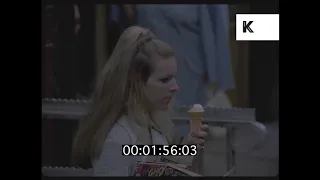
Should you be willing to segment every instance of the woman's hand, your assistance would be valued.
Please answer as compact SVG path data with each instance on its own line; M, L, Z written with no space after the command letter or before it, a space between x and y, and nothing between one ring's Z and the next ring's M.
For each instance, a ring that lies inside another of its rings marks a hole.
M204 144L206 136L207 137L209 129L208 125L204 124L199 128L201 129L197 132L190 132L188 136L188 140L189 144L194 144L199 145L197 146L203 149Z

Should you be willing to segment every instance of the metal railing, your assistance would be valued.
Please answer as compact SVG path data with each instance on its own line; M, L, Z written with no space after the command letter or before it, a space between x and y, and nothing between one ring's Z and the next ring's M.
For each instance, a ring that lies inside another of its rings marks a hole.
M223 175L226 176L235 175L236 171L235 155L235 148L233 147L234 141L234 131L236 127L242 125L249 126L259 132L255 137L259 137L256 141L247 147L248 150L253 149L257 149L261 148L264 144L266 140L267 135L267 131L266 127L262 124L255 121L255 110L248 108L205 108L205 111L203 123L205 123L211 126L220 126L226 128L226 150L227 172ZM50 118L68 120L76 120L85 114L90 104L90 101L84 100L60 99L56 99L42 99L42 114L43 118L49 117ZM189 131L189 119L187 113L190 107L188 106L184 106L182 107L175 107L172 116L172 122L176 125L177 129L181 135L186 135Z

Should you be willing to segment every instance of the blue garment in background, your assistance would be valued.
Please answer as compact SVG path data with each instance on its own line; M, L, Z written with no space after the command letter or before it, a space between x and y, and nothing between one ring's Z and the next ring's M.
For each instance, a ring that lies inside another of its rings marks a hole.
M110 20L118 24L120 28L121 31L124 31L125 28L127 28L127 24L128 24L125 19L125 17L123 11L120 6L121 5L113 4L111 5Z
M138 26L144 27L150 29L157 37L170 45L174 49L178 64L178 72L177 79L180 89L176 96L176 101L177 105L185 105L200 104L205 105L208 99L207 97L206 88L210 83L216 82L220 90L226 90L234 88L234 84L233 79L229 48L229 28L228 5L187 5L183 4L175 5L168 5L144 4L142 5L136 5L137 11L137 18ZM119 18L120 10L115 4L112 8L112 19L117 22L121 21ZM204 80L204 73L208 73L208 81ZM122 22L122 28L126 22Z

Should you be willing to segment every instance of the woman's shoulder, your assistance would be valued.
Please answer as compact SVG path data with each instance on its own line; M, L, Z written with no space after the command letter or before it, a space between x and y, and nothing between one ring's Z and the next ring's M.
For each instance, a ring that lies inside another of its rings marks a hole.
M130 127L127 122L126 117L121 117L114 125L108 135L106 141L108 142L112 141L113 142L117 142L120 144L130 144L132 143L134 138L133 139L133 134L130 128Z
M105 141L103 145L102 151L100 155L97 159L93 159L93 166L94 176L127 176L131 174L131 169L135 164L137 160L136 156L122 156L122 145L129 144L133 144L132 137L131 133L126 120L122 117L114 124Z

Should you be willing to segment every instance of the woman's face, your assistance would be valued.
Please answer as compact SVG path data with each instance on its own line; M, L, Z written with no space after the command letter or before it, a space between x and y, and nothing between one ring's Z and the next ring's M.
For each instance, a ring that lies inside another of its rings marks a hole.
M173 58L165 59L160 59L155 61L153 72L151 74L145 86L145 91L146 95L150 108L157 110L166 110L173 96L178 90L179 88L175 79L175 78L177 71L177 67L176 60L172 57Z

